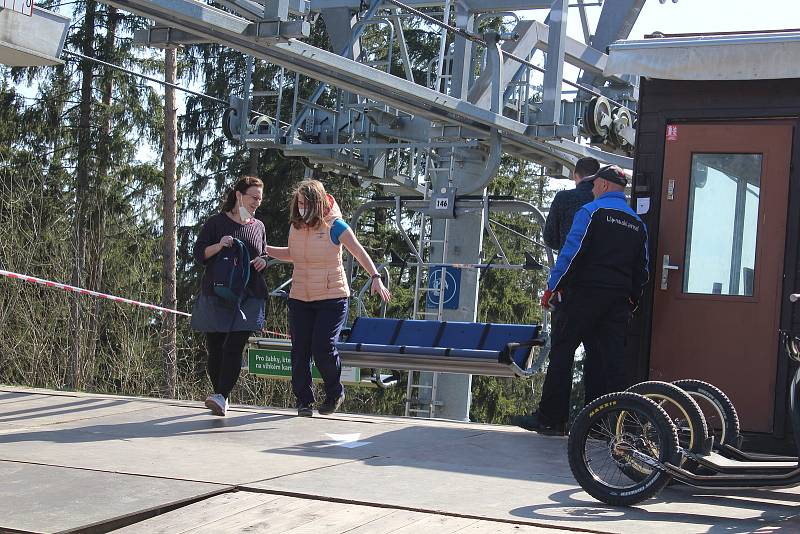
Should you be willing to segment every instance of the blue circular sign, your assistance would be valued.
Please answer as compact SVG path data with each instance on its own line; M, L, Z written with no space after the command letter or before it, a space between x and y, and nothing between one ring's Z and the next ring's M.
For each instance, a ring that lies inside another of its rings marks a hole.
M440 296L443 291L444 307L450 309L458 308L458 284L460 276L457 277L456 274L460 275L460 270L446 268L446 275L444 278L444 287L442 288L441 277L442 279L442 267L431 268L428 287L432 290L428 292L427 303L427 307L435 308L439 306L439 302Z

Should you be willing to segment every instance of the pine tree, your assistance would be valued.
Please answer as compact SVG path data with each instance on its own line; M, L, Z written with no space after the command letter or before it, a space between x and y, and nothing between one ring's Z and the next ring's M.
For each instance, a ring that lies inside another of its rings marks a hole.
M177 303L176 292L177 250L177 159L178 155L177 138L177 99L176 90L170 86L165 86L165 120L163 152L164 180L162 191L163 232L162 239L162 307L174 309ZM161 336L164 376L163 387L165 395L174 399L177 392L177 358L176 335L177 319L174 314L162 314ZM173 85L177 80L177 51L175 47L168 47L165 51L165 81Z
M25 182L26 188L13 190L7 204L17 227L8 230L16 251L4 256L4 261L18 265L22 271L111 293L129 292L132 278L136 280L137 293L148 287L147 279L153 279L152 246L141 247L138 243L153 240L154 216L146 210L146 200L157 183L152 178L157 167L135 163L134 157L141 140L156 140L160 104L150 87L142 85L138 79L84 59L77 62L68 54L66 64L52 68L13 69L6 72L4 84L25 83L36 90L36 97L21 105L22 125L12 154L20 163L4 167L4 182L16 185ZM3 346L4 353L14 343L26 345L31 349L22 353L45 357L16 365L15 373L34 377L31 384L118 390L120 367L141 367L135 361L120 361L121 347L137 328L147 328L148 315L137 315L133 322L118 306L47 290L44 295L26 288L12 288L11 293L22 299L31 310L46 303L46 318L54 328L44 336L41 328L33 328ZM131 49L130 32L144 24L143 20L90 1L72 4L72 17L80 22L68 36L64 52L79 51L82 55L128 66L151 68ZM31 205L30 217L18 220L18 203L12 200L19 194L37 201ZM6 320L12 323L22 321L28 310L9 308ZM158 290L134 297L158 299ZM65 228L72 228L71 238L65 239ZM4 213L2 228L8 223Z

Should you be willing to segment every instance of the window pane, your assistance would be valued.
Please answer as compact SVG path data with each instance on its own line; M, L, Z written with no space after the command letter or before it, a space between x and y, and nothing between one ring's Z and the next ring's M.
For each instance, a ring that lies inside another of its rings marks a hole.
M755 259L762 155L758 154L693 154L692 161L683 289L687 293L752 296L755 271Z

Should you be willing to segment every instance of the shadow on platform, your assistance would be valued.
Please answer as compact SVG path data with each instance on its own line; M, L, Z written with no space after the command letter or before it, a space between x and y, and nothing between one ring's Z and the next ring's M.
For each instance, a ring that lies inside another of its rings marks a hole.
M4 391L0 395L4 410L0 416L0 463L20 481L8 495L36 495L26 481L50 487L56 496L62 491L57 477L89 484L112 477L139 477L141 488L160 488L160 501L168 502L169 486L146 483L146 479L198 484L202 486L185 486L185 498L222 487L303 498L525 523L551 528L637 534L647 532L734 534L749 532L800 532L800 495L794 490L705 492L675 485L637 507L625 508L602 505L580 490L570 473L566 452L566 438L541 436L512 427L348 414L307 418L296 417L290 410L234 407L224 419L209 414L200 403L74 394ZM126 498L122 486L114 498Z

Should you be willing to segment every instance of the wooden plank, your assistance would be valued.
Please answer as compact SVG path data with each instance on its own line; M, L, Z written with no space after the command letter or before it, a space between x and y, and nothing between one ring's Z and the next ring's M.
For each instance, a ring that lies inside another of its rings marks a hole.
M232 492L217 496L119 530L124 534L198 534L245 531L250 534L265 533L308 534L340 533L353 534L416 534L423 532L470 534L535 534L546 531L536 527L386 508L347 504L252 492Z
M322 512L319 501L283 496L278 496L276 499L249 509L240 513L189 531L192 534L218 534L222 532L241 532L246 531L250 534L263 533L276 533L285 531L313 520Z
M421 512L417 512L405 510L395 510L387 515L373 520L346 531L346 534L385 534L394 533L397 529L414 524L426 518L428 514Z
M143 521L117 531L126 534L182 534L192 529L218 521L229 516L233 516L251 508L259 506L279 498L279 496L261 493L243 492L230 492L210 498L170 512Z
M481 520L457 532L457 534L540 534L553 533L555 529L547 529L529 525L522 525L509 523L505 523L493 521L485 521Z
M340 533L353 534L416 534L423 532L470 534L534 534L546 531L536 527L385 508L347 504L252 492L231 492L214 497L136 524L118 531L124 534L206 534L224 532L246 531L250 534L265 533L308 534Z
M463 529L472 525L479 521L475 519L431 514L426 514L426 517L421 520L409 525L393 531L393 534L418 534L421 532L434 532L438 534L445 534L459 532Z
M318 504L319 512L316 518L292 529L280 531L288 534L305 534L340 533L381 518L391 514L392 510L384 508L328 502Z

